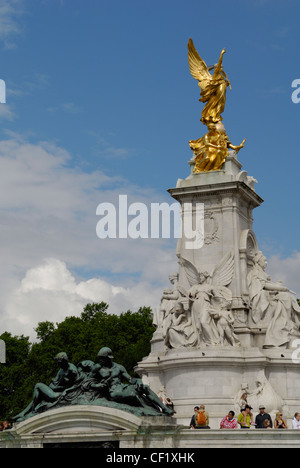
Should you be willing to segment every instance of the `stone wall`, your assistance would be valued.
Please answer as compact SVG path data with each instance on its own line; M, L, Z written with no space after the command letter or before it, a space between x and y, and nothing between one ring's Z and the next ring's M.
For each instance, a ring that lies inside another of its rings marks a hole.
M130 449L170 449L229 448L300 448L300 431L292 430L226 430L190 430L185 427L177 425L175 420L167 417L147 418L139 418L128 413L108 408L85 406L77 406L50 411L18 424L11 430L0 433L0 448L91 448Z

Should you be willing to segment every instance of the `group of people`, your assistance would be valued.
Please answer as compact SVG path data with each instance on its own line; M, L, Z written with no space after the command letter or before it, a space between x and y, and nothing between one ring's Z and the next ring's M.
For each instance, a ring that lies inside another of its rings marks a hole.
M249 405L246 405L240 412L237 418L235 416L235 412L231 411L224 417L220 423L220 429L250 429L252 425L257 429L288 429L287 421L283 419L282 411L277 413L273 423L271 416L265 412L265 406L261 405L259 408L259 414L256 415L255 420L252 412L253 408ZM199 407L197 405L194 409L194 414L191 419L190 424L190 429L210 429L209 422L209 414L206 412L204 404ZM295 413L292 423L292 429L300 429L300 413Z
M271 416L265 411L265 406L263 405L259 406L259 412L256 416L254 422L254 417L252 412L253 408L249 405L246 405L241 411L237 419L237 425L239 425L241 429L250 429L251 426L255 426L256 429L288 429L288 425L285 419L284 421L282 412L277 412L276 416L273 423ZM293 422L293 428L300 429L300 413L296 413L294 419L295 421L299 420L298 428ZM221 429L222 428L226 428L226 424L223 419L221 425ZM223 427L222 426L223 422Z

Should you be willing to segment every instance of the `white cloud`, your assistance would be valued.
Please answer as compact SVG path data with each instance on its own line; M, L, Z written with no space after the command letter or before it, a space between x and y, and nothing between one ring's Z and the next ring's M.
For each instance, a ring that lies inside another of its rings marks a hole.
M2 104L1 102L0 107L0 120L3 120L12 121L15 119L16 115L14 111L12 109L8 104Z
M168 283L168 275L176 266L175 243L163 240L98 239L96 235L97 216L96 209L101 201L118 202L119 194L127 194L129 201L149 202L168 200L168 195L158 193L153 190L131 185L120 177L109 177L100 171L87 173L79 168L71 167L71 155L65 150L53 144L42 142L35 144L30 143L23 137L11 134L11 138L0 143L0 331L30 334L40 320L63 321L66 315L78 314L88 301L104 300L110 303L110 312L117 313L132 308L159 303L162 288Z
M87 303L104 301L110 305L109 312L118 314L130 310L136 310L142 305L156 306L160 292L159 288L152 290L147 283L139 283L131 287L116 286L101 278L95 278L85 281L77 282L65 263L56 259L46 259L43 263L27 271L18 288L11 293L5 306L5 314L0 320L0 324L13 328L16 334L23 334L30 337L34 341L36 337L32 327L43 321L61 322L67 316L79 316Z
M15 44L12 40L12 38L21 33L23 29L20 23L20 16L24 14L24 0L0 0L0 39L4 48L9 49L15 48Z

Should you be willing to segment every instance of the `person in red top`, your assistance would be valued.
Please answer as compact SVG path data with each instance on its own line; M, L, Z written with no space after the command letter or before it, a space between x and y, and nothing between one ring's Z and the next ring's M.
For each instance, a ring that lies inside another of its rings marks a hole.
M233 411L230 411L227 416L224 417L220 424L220 429L237 429L238 427L238 425L236 419L234 418L235 414Z

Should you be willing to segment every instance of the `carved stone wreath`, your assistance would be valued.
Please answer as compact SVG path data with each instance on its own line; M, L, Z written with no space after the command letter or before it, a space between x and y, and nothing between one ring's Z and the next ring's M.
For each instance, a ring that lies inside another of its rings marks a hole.
M219 225L212 211L206 211L204 217L205 227L204 231L205 235L205 237L204 241L206 245L210 245L211 244L215 241L219 241L218 233L219 229Z

